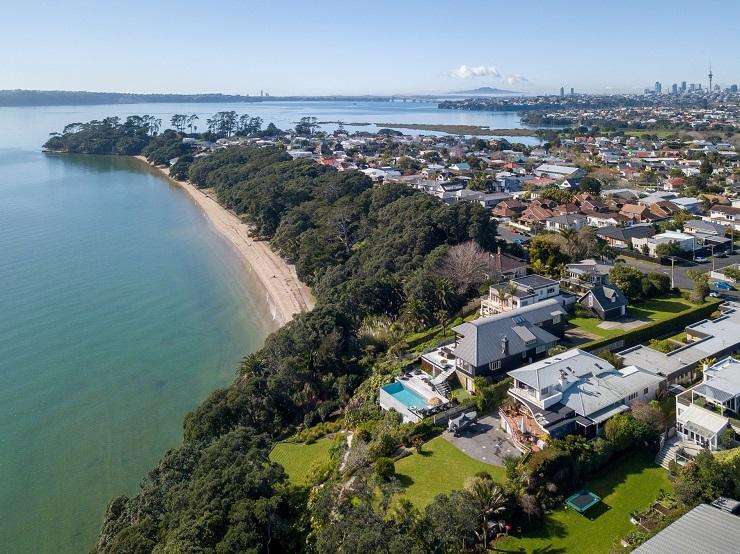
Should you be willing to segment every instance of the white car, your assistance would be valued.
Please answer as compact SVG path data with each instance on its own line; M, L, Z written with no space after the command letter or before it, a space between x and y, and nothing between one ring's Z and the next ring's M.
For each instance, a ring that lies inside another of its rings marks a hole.
M697 257L693 260L697 263L706 263L710 260L708 258L704 257Z

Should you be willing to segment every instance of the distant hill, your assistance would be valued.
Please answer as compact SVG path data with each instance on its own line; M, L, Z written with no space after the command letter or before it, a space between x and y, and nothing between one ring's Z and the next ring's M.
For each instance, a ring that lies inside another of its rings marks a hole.
M484 86L469 90L455 91L449 94L461 94L476 95L499 94L521 94L521 92L495 88L487 86Z
M109 92L19 90L0 90L0 107L23 106L101 105L108 104L170 103L217 103L262 102L272 100L288 100L292 101L315 100L389 101L389 97L377 96L297 96L282 97L266 96L230 95L217 93L195 94L169 94L165 93L145 94Z

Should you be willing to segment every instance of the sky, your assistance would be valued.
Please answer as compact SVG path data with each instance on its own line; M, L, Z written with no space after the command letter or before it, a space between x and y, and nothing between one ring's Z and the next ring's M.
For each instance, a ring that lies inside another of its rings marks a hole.
M682 81L705 83L710 60L715 75L714 82L724 86L740 82L740 1L590 0L498 1L373 0L257 1L242 0L116 1L0 1L0 89L85 90L100 91L259 94L260 89L275 95L438 93L487 86L534 93L555 92L562 86L581 92L640 91L660 80L665 88Z

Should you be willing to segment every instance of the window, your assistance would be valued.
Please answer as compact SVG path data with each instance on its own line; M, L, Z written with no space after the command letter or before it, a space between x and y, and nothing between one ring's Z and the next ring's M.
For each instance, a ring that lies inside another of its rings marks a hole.
M491 370L497 370L501 368L501 360L497 360L490 363L489 366Z
M648 394L649 390L650 389L646 387L643 391L643 395L644 395Z
M553 287L551 287L547 289L547 293L550 294L554 293L555 292L555 288Z
M629 401L635 399L638 395L638 393L636 392L631 394L626 398L626 401Z
M546 352L547 348L547 345L541 345L536 348L536 353L539 354Z

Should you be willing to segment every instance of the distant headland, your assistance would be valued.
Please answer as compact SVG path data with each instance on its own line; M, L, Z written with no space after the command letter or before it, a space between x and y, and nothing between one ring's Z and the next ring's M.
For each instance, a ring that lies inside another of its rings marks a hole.
M339 95L317 96L305 96L235 95L216 93L186 94L153 93L149 94L110 92L23 90L0 90L0 107L84 105L134 104L149 103L234 103L261 102L273 100L290 101L304 101L308 100L321 101L343 100L348 101L375 101L384 102L389 101L392 97L384 96L343 96Z

